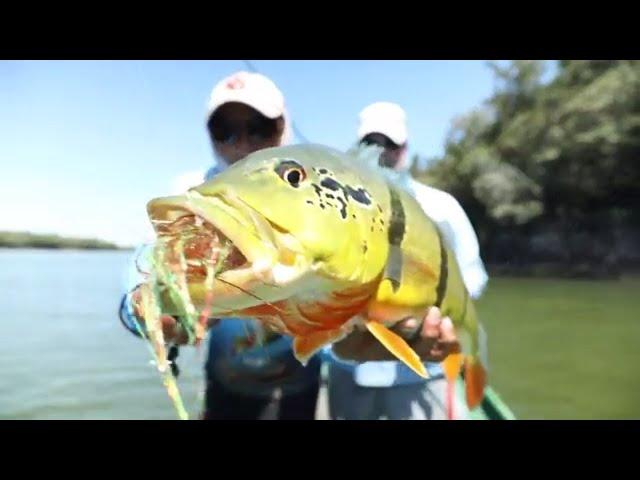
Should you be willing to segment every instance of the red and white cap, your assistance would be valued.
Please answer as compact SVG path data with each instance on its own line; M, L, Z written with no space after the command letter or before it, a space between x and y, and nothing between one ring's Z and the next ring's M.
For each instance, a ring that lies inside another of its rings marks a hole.
M285 114L285 105L284 96L273 81L261 74L242 71L234 74L220 81L213 89L209 99L207 113L207 119L223 104L233 102L243 103L255 109L268 118L275 119Z
M377 102L368 106L361 111L359 117L358 139L361 140L367 135L373 133L379 133L386 136L398 145L404 145L408 139L408 132L405 112L398 104L387 102Z

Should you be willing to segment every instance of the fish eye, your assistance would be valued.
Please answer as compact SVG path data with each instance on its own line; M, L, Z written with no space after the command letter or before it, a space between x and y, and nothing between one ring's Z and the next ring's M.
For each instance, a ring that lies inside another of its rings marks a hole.
M300 183L306 179L306 173L303 167L296 162L289 160L285 160L276 167L276 171L281 178L295 188L297 188L300 184Z
M284 175L285 180L293 186L298 186L303 177L303 173L300 169L294 168L287 170Z

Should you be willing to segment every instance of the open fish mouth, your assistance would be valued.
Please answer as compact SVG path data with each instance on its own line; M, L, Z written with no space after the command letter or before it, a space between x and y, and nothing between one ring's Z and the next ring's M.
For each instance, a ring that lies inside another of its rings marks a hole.
M182 250L185 260L187 281L192 282L205 281L209 266L215 264L218 274L236 270L251 268L252 264L238 247L218 228L214 224L186 209L176 208L166 214L170 217L178 216L175 220L154 218L154 227L158 235L158 240L166 244L171 251L177 242L182 242Z
M187 266L187 281L196 283L206 278L208 265L216 265L217 279L228 281L241 286L259 279L269 283L288 282L307 267L307 261L302 246L289 232L268 220L241 199L230 193L206 196L191 190L186 195L153 199L147 206L148 214L159 241L181 242Z

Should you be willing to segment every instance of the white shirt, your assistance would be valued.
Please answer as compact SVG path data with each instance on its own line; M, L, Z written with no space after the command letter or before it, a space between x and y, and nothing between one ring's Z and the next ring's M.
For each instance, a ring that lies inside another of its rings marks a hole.
M477 299L482 293L488 280L488 276L480 256L478 239L474 229L468 217L457 200L448 193L425 185L413 179L409 179L409 186L418 202L429 217L439 226L445 241L453 251L462 273L463 280L472 298Z

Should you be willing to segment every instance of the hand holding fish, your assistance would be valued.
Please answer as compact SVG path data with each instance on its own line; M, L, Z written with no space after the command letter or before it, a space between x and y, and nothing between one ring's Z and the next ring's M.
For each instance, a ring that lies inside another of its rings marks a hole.
M460 349L451 320L447 317L442 317L440 310L436 307L432 307L421 321L415 318L409 318L397 324L392 330L405 339L408 343L419 356L421 360L429 362L441 362L451 353L457 353ZM346 360L361 362L370 361L387 361L396 359L370 332L362 330L354 330L349 336L333 345L333 351L337 356Z

